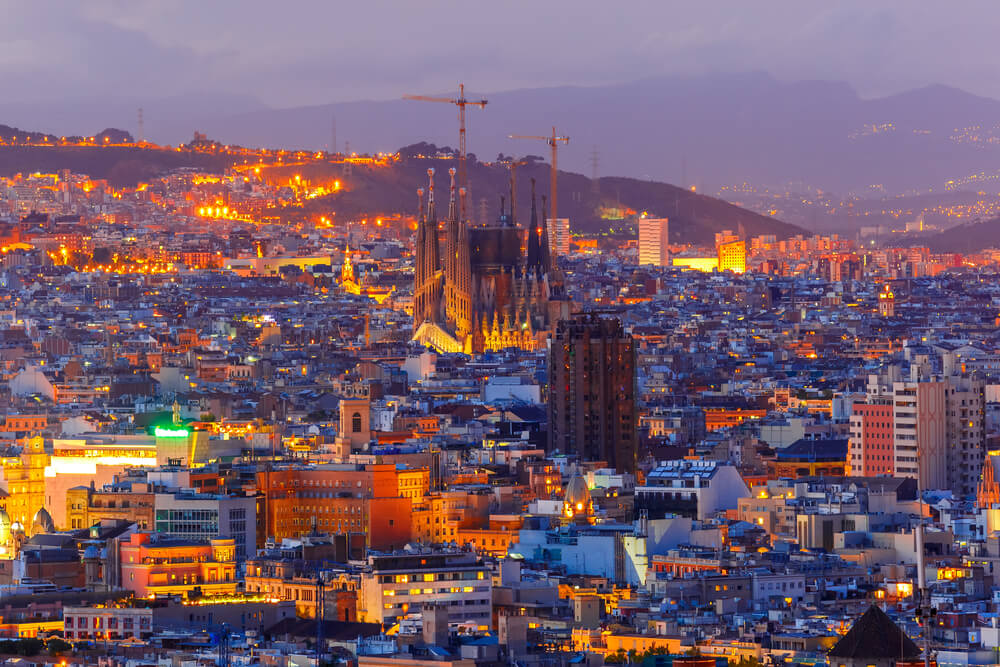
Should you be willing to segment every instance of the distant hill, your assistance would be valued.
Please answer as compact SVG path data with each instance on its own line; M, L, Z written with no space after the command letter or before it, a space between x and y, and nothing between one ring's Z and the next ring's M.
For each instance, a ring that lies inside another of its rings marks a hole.
M46 133L38 131L29 131L7 125L0 124L0 140L13 142L15 140L22 142L45 142L54 141L63 138L71 142L76 143L83 139L83 135L74 135L70 136ZM106 139L112 143L134 143L134 137L127 131L109 127L93 135L87 135L99 143Z
M896 194L930 188L940 191L946 183L983 171L995 173L1000 162L1000 102L943 86L932 86L878 99L863 99L846 83L818 81L780 82L766 74L748 73L694 77L666 77L599 87L567 87L487 93L488 107L469 111L469 150L489 159L498 154L548 154L543 143L509 140L507 134L546 134L554 124L572 140L560 153L560 164L570 170L590 175L592 151L599 150L599 172L669 182L715 192L718 186L747 182L756 187L809 186L839 192ZM224 142L321 148L329 144L331 119L336 116L338 143L359 151L391 150L421 138L439 144L454 144L457 133L454 110L444 105L402 100L335 104L287 109L258 109L202 121L203 129Z
M741 224L748 235L773 234L780 238L807 233L801 228L669 184L618 177L599 178L599 191L594 189L590 179L579 174L559 171L559 216L570 218L573 230L593 232L622 228L626 221L610 218L617 211L646 212L653 217L670 217L670 239L676 243L713 243L715 232L725 229L737 231ZM435 167L435 189L441 217L446 213L449 189L448 168L454 163L450 160L411 157L386 168L354 167L351 177L344 177L346 191L311 203L316 210L335 211L339 218L352 218L363 214L372 215L412 214L416 209L416 189L427 185L427 168ZM480 221L484 205L489 221L498 215L501 196L509 202L509 169L502 165L469 161L469 217ZM526 225L530 214L530 179L535 177L540 216L541 196L549 193L550 167L542 161L518 167L517 220ZM314 181L326 181L340 177L340 168L332 165L314 165L307 167L275 167L268 172L283 181L295 173Z
M1000 218L995 218L983 221L976 221L956 226L929 236L910 237L909 245L929 247L932 252L947 253L973 253L988 248L1000 248Z
M106 179L112 185L118 187L131 186L176 168L187 167L221 171L232 164L230 159L210 154L147 149L127 146L92 147L80 146L0 146L0 176L8 177L18 173L31 173L35 172L52 173L64 169L86 174L96 179ZM94 136L98 142L106 135L110 141L121 140L128 135L119 130L109 130ZM0 136L25 136L24 131L16 130L17 135L5 135L6 126L0 126ZM33 141L36 134L39 140L44 136L39 133L32 133Z
M725 229L738 230L741 225L748 235L773 234L781 238L806 232L800 228L673 185L620 177L600 177L597 189L589 178L575 173L559 171L559 216L571 218L572 229L591 232L622 229L627 219L642 211L652 216L670 218L670 239L677 243L711 243L715 232ZM109 181L114 186L130 186L177 168L190 167L220 172L232 164L230 158L218 155L123 146L18 146L0 146L0 175L67 169ZM310 201L310 210L336 212L339 219L350 219L365 215L411 215L416 209L416 188L426 186L426 169L434 166L441 215L446 214L449 184L447 171L455 161L411 156L384 168L354 166L350 177L344 177L345 190L337 195ZM486 163L469 158L469 216L475 220L497 216L500 196L509 199L509 168L501 163ZM536 159L518 168L517 214L520 222L527 223L530 212L530 178L536 178L539 210L542 195L549 192L550 167L544 161ZM270 167L267 172L280 181L296 174L318 183L342 177L342 166L318 163L305 166ZM405 155L449 154L451 149L422 144L401 149ZM109 135L125 141L122 131L105 130ZM27 132L10 128L21 137Z

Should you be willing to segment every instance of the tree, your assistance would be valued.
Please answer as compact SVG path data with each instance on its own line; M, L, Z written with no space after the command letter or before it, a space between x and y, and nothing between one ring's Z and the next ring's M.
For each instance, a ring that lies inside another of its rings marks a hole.
M54 655L71 651L73 647L70 643L58 637L50 637L47 642L47 650L49 654Z
M28 638L17 641L17 652L19 655L30 656L34 656L41 652L44 647L44 644L42 640L35 638Z
M110 264L112 260L112 256L111 249L106 247L96 247L93 251L91 261L96 265L103 265Z
M622 649L618 649L615 653L612 653L605 656L605 664L624 664L627 659L626 653Z

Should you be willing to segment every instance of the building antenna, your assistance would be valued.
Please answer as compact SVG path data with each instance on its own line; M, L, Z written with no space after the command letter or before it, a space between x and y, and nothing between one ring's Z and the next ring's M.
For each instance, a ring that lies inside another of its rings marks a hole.
M137 110L137 142L142 144L145 140L144 133L144 127L143 108L140 106Z

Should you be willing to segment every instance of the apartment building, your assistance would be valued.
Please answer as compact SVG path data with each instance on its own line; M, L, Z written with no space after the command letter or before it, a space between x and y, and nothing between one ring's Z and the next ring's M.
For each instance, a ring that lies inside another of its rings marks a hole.
M472 623L488 629L491 625L492 585L491 573L488 566L473 553L454 551L402 552L384 555L369 555L368 570L361 575L361 594L359 598L359 620L372 623L393 623L397 618L428 604L437 604L447 606L449 624Z

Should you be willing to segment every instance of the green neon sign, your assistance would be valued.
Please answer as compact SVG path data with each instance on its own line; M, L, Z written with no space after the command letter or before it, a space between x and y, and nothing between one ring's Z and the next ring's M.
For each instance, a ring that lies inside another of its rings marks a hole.
M159 438L186 438L190 433L188 429L177 428L155 427L154 431L154 435Z

